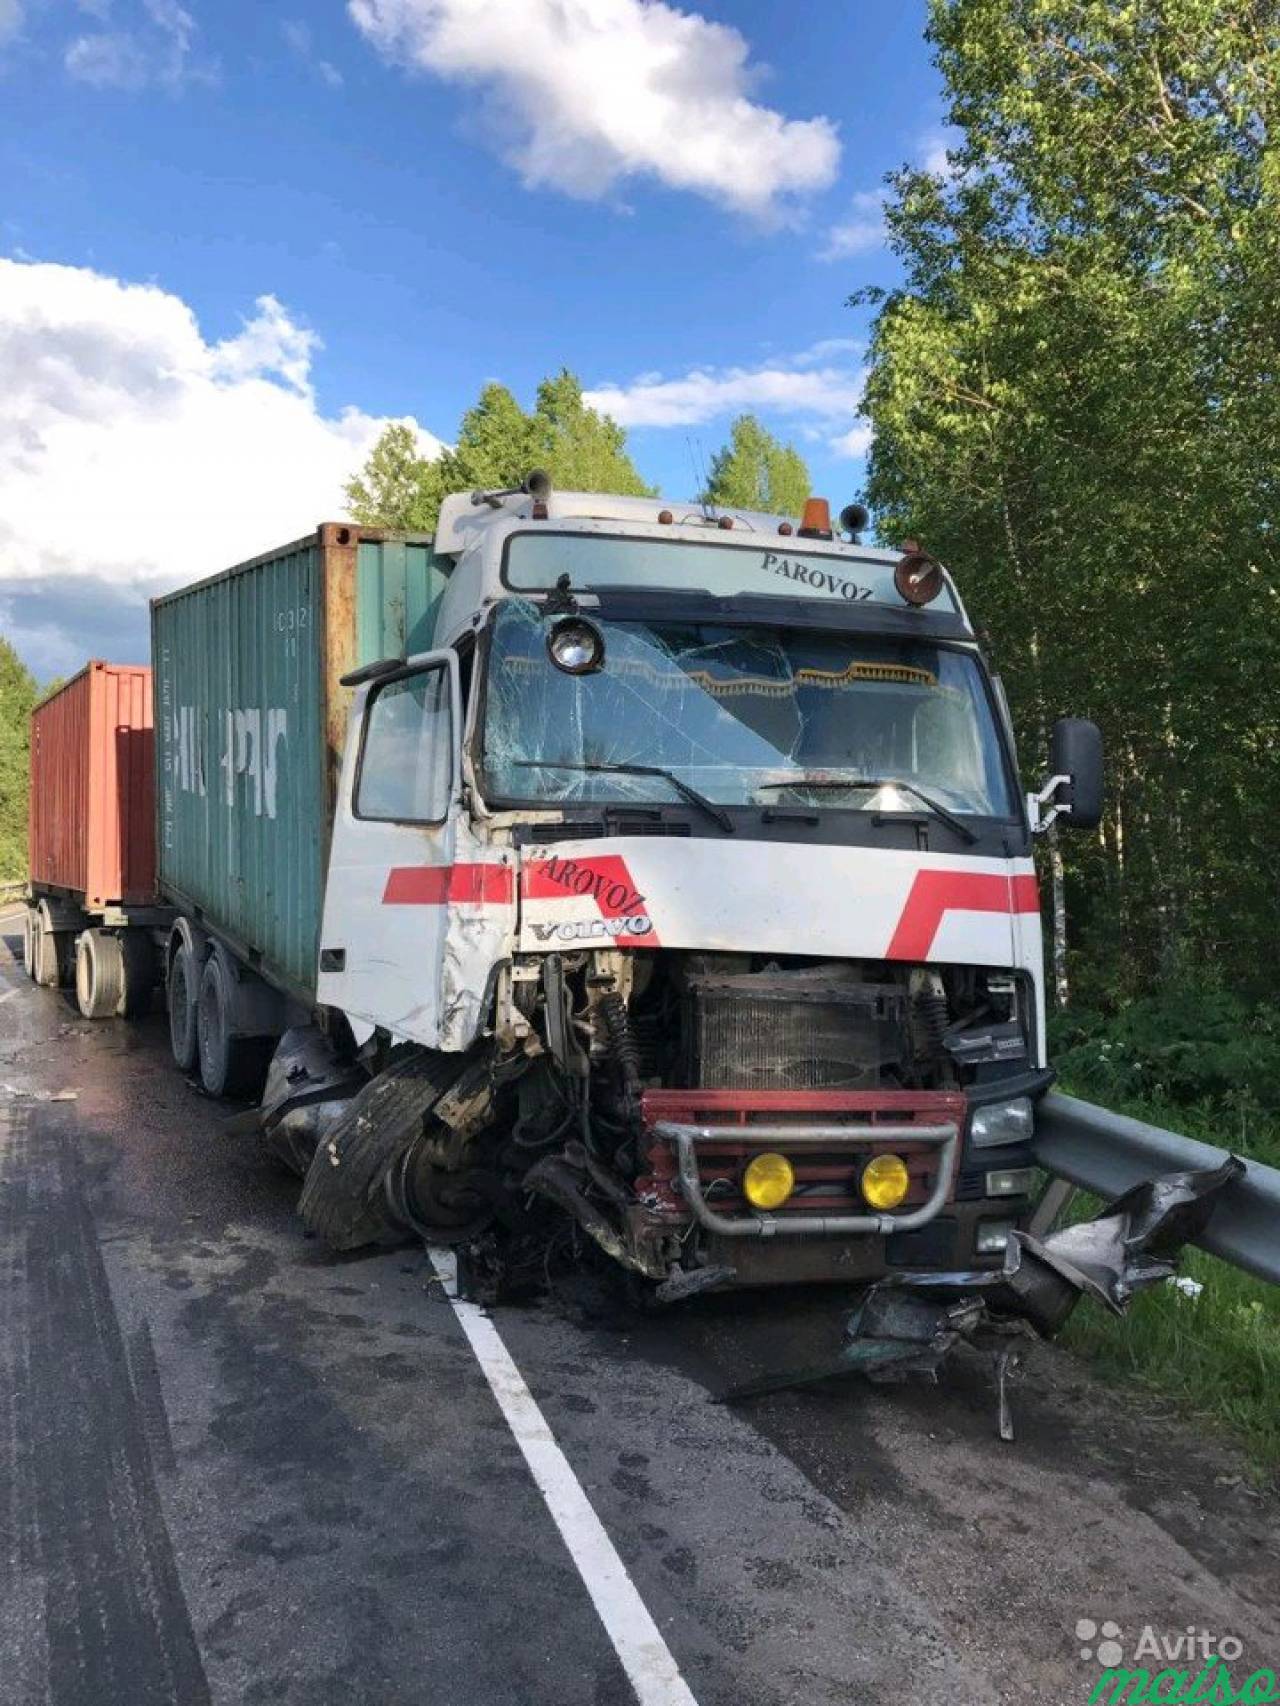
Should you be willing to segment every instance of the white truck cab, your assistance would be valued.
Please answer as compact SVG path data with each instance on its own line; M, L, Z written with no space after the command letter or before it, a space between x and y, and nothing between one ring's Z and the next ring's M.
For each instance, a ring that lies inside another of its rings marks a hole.
M517 1266L527 1249L564 1237L603 1251L672 1297L709 1287L993 1264L1028 1205L1033 1104L1047 1086L1041 935L1031 836L1041 819L1096 823L1101 781L1096 731L1075 719L1058 726L1053 781L1029 806L1019 787L1007 710L951 578L922 551L865 548L855 505L835 530L820 499L798 519L552 490L540 476L523 492L453 495L443 504L434 552L450 568L430 651L357 670L324 898L317 997L347 1021L356 1044L419 1061L419 1101L382 1159L387 1212L427 1235L486 1247L490 1264ZM334 1238L356 1110L318 1148L302 1206Z

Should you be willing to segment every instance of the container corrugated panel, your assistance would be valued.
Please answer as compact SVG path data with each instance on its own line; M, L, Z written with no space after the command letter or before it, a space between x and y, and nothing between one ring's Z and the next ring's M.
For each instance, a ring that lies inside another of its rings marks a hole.
M154 750L150 669L139 666L116 666L96 660L35 709L32 718L29 848L30 876L34 888L65 891L93 910L112 903L142 904L154 898Z
M436 608L447 578L432 552L429 538L363 537L358 548L357 650L361 663L386 657L409 656L430 649Z
M160 886L166 897L203 918L276 982L304 996L313 992L331 809L350 694L339 686L339 677L361 663L404 654L409 637L430 629L432 588L437 599L444 579L431 565L430 541L330 524L313 535L152 604L157 722Z

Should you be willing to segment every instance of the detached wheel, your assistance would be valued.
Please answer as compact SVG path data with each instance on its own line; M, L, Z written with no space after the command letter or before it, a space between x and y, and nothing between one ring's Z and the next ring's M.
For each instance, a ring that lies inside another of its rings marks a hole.
M125 989L125 964L120 938L110 932L95 928L82 932L76 942L75 961L75 987L78 1007L84 1018L94 1020L115 1016L121 1010Z
M167 982L167 1003L172 1058L180 1070L188 1075L195 1072L199 1065L197 1006L199 983L199 968L189 948L184 944L178 947L171 959Z
M241 1097L256 1094L261 1088L274 1044L274 1038L235 1035L236 987L220 953L214 951L206 961L200 978L196 1011L196 1025L201 1083L211 1096Z
M422 1134L424 1116L455 1080L464 1066L464 1058L422 1051L392 1064L360 1090L317 1148L308 1169L298 1208L306 1225L335 1250L354 1249L404 1232L387 1210L386 1176Z

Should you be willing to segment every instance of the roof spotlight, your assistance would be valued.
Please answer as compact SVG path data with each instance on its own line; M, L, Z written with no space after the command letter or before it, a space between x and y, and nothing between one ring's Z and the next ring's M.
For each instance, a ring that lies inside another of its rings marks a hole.
M526 494L535 499L544 501L550 494L552 487L551 477L547 471L540 469L535 469L528 474L523 483L523 489Z
M944 575L941 565L912 541L908 541L906 551L895 567L894 584L898 593L908 604L919 607L928 604L938 597L944 586Z

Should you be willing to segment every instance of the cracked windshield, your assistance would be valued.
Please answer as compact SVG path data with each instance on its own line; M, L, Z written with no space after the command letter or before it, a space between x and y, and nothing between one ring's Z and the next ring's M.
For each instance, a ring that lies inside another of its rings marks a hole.
M812 805L830 808L919 812L919 788L954 814L1005 817L1013 810L990 705L973 658L927 642L880 636L735 627L717 623L598 621L605 644L604 666L593 674L569 675L551 663L546 641L557 619L515 601L497 611L490 659L484 737L484 783L490 800L618 802L663 802L679 798L678 786L660 775L619 775L609 766L641 765L666 772L717 805Z

